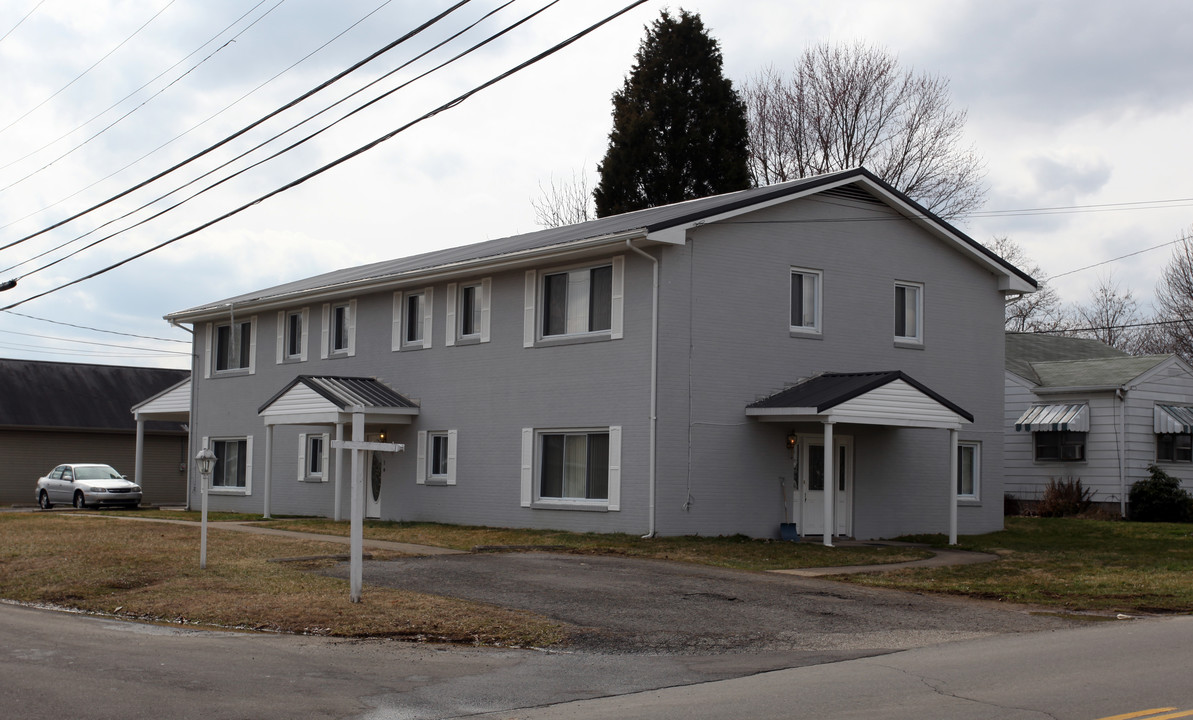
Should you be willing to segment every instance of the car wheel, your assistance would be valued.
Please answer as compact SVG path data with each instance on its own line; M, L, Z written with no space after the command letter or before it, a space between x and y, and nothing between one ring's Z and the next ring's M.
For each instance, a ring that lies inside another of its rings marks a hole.
M85 500L84 495L81 491L77 491L74 496L73 505L76 509L85 509Z
M43 509L47 510L52 508L53 506L49 501L47 492L43 490L39 493L38 502L39 506Z

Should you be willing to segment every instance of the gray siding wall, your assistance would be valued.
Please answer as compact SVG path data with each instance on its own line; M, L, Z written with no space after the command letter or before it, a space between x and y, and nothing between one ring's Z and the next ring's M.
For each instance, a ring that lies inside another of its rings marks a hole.
M836 199L803 200L689 232L690 244L663 252L662 358L661 362L659 531L668 534L741 532L755 536L776 535L793 466L783 440L791 427L746 419L744 409L750 402L818 372L903 370L975 415L976 423L963 427L959 439L982 442L982 499L959 509L961 532L988 532L1002 527L1002 301L993 275L887 209ZM944 532L948 521L948 431L903 430L837 424L835 433L855 437L854 535L879 538L909 532ZM821 340L789 336L790 267L823 271L823 334ZM924 283L924 348L897 348L893 340L893 289L896 279Z
M413 423L369 426L370 434L386 427L389 441L406 444L405 453L386 456L381 503L381 518L500 526L561 527L583 531L646 532L650 351L651 265L639 256L621 251L545 265L540 270L586 262L606 262L615 254L625 256L624 338L535 348L523 348L523 328L525 268L470 279L492 278L490 343L445 346L447 282L434 282L432 348L391 352L392 290L357 296L355 356L320 360L322 303L296 304L291 310L310 307L308 361L276 365L277 310L257 314L256 372L252 375L201 378L197 382L196 442L203 437L254 436L252 494L246 497L211 495L210 508L261 512L266 430L256 410L298 374L376 377L422 405ZM622 510L613 512L524 508L520 506L521 428L593 428L622 426ZM297 482L298 433L326 431L334 438L334 428L279 427L274 437L271 511L275 514L332 514L334 483ZM416 485L416 432L458 430L457 485ZM206 334L201 323L195 335L201 354ZM416 282L403 290L420 291L429 284ZM200 501L195 486L191 501ZM345 483L344 508L350 491Z
M1130 385L1125 402L1127 460L1126 465L1126 486L1128 490L1133 483L1149 476L1147 467L1156 462L1156 436L1154 432L1154 405L1159 404L1184 405L1193 406L1193 378L1179 363L1172 363L1144 375L1139 383ZM1166 463L1156 463L1170 475L1179 479L1186 490L1193 491L1193 466L1189 463Z

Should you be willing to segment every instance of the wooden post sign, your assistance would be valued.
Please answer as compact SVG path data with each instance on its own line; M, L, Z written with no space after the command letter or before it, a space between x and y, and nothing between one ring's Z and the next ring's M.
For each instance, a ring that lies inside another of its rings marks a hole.
M348 450L352 451L351 501L350 528L350 601L356 603L361 602L363 564L363 533L364 487L363 476L365 451L395 453L404 451L404 445L396 443L370 442L354 437L354 440L335 440L330 443L332 448ZM363 434L363 423L358 424L354 421L353 436Z

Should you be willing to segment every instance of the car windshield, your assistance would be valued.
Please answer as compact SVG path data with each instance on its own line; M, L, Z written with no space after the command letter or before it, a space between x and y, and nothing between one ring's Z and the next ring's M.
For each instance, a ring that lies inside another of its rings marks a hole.
M76 466L74 469L76 479L81 480L120 479L121 477L117 471L108 466Z

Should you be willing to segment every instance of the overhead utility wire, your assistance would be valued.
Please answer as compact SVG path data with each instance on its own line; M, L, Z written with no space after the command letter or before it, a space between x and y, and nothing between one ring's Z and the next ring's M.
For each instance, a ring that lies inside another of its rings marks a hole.
M133 346L125 344L106 343L79 339L50 336L11 330L0 330L0 333L4 333L57 341L118 348L129 350L139 350L150 352L177 355L190 355L191 353L179 350L169 350L139 346Z
M82 188L48 205L1 225L0 230L48 210L66 201L132 167L138 163L209 122L246 99L325 48L390 3L393 0L386 0L382 4L370 11L324 43L243 95L217 112L136 159L118 169Z
M147 223L175 209L201 195L237 177L298 147L338 124L394 93L483 47L520 26L560 1L554 0L550 3L464 51L360 106L322 128L278 151L198 190L185 198L141 220L98 239L67 254L19 276L17 281L55 265L103 242ZM479 19L378 78L321 110L176 188L94 228L79 236L43 251L25 260L0 270L0 274L7 272L72 244L111 224L127 218L192 185L239 160L310 121L391 76L469 31L516 0L509 0Z
M647 2L647 0L636 0L630 4L533 57L477 86L423 115L293 181L202 224L106 267L84 276L10 304L0 309L7 310L114 270L130 262L199 232L268 199L300 185L315 177L364 153L410 128L445 111L456 107L478 93L554 54L631 10Z
M9 314L34 320L69 327L114 335L176 343L189 345L191 341L151 336L104 329L45 318L31 315L11 310L4 310Z
M126 196L144 187L219 148L328 87L361 67L427 29L472 0L459 0L456 4L339 73L239 130L184 160L121 192L88 208L33 233L20 238L0 247L0 250L4 250L53 230Z
M0 36L0 42L2 42L26 21L46 0L40 0L37 4L10 29L2 36Z
M278 0L273 7L254 20L239 32L152 95L80 143L39 168L3 187L0 191L7 190L39 173L83 147L156 98L227 47L237 39L280 6L286 0ZM61 141L100 118L152 84L212 43L267 1L260 0L255 5L214 36L145 83L111 105L57 138L1 166L2 170L33 156Z
M1169 246L1189 240L1190 236L1182 236L1181 238L1126 254L1113 258L1054 275L1049 277L1049 281L1057 278L1066 276L1114 262L1147 252Z
M67 89L80 79L89 73L133 38L176 2L176 0L169 0L169 2L130 35L109 51L102 57L76 77L29 110L0 129L1 134L43 106L59 94Z

